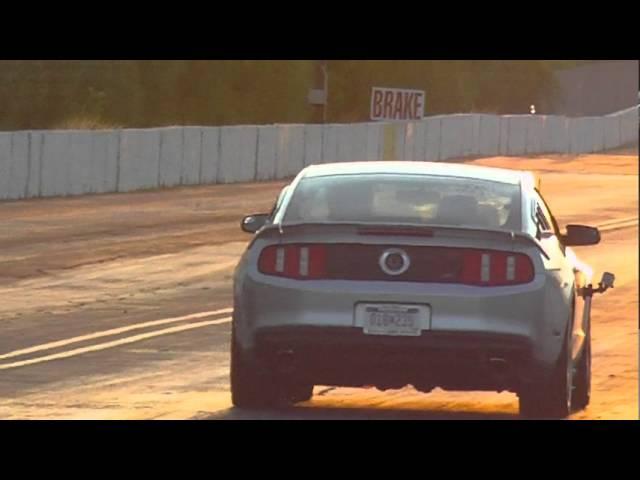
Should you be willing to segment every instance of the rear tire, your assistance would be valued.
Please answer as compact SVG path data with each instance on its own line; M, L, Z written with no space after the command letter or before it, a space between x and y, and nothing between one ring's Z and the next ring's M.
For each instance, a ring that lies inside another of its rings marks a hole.
M263 408L273 405L276 399L276 393L273 387L273 382L269 382L265 375L261 374L256 365L248 361L241 349L237 344L233 330L232 330L231 352L230 375L232 404L236 407L243 408Z
M230 376L232 404L236 407L258 409L278 406L282 407L312 399L314 385L310 384L289 383L284 379L269 374L257 360L249 361L246 355L236 341L234 332L232 330Z
M519 394L519 407L521 416L528 418L542 418L559 419L567 417L571 413L572 397L573 370L568 343L570 336L567 332L565 343L553 372L548 380L525 386Z
M314 385L306 384L304 385L296 385L288 388L288 397L290 403L295 403L308 401L312 398Z

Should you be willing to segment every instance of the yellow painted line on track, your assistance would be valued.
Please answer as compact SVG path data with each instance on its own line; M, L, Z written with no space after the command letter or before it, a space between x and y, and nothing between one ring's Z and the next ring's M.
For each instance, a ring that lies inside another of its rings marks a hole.
M14 351L0 355L0 360L12 358L37 352L66 346L72 344L95 339L119 334L139 329L202 318L223 314L227 314L232 312L233 308L225 308L220 310L201 312L187 315L140 323L93 333L62 340L47 343Z
M0 370L4 370L46 362L54 360L67 358L84 354L103 350L120 346L164 335L172 334L203 327L231 322L231 316L225 318L177 326L124 338L100 344L75 349L41 357L0 365Z

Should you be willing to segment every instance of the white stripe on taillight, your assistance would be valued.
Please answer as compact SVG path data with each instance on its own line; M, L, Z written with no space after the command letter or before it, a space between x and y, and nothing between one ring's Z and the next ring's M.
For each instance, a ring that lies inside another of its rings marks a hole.
M481 281L486 282L490 281L490 255L488 254L482 254L481 259Z
M309 270L309 247L303 247L300 249L299 272L300 276L308 276Z
M284 248L280 247L276 249L276 254L275 271L281 273L284 271L285 252Z
M516 260L514 256L508 256L507 258L506 269L506 278L508 281L512 281L516 279L515 278Z

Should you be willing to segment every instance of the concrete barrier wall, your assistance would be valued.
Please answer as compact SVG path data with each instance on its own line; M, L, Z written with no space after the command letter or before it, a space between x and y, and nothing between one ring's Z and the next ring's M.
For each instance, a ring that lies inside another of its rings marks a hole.
M458 115L453 116L443 116L441 122L441 140L439 160L444 160L461 157L463 154L463 144L462 135L465 129L465 123L463 117Z
M28 182L26 194L26 198L36 197L40 196L41 178L42 143L44 139L44 134L41 132L30 132L29 137ZM104 179L108 178L108 174L104 171L102 177ZM2 173L0 173L0 183L2 182ZM93 158L92 161L97 162L97 158ZM0 192L2 192L2 186L0 185ZM0 160L0 166L2 163Z
M496 155L499 153L500 143L500 117L489 115L478 115L478 122L477 155L486 156Z
M202 131L202 147L201 151L202 159L201 182L202 184L216 183L218 173L220 154L220 128L214 127L206 127L201 129Z
M329 163L338 161L338 133L340 126L338 125L328 124L323 127L322 154L321 163Z
M410 122L406 124L403 155L400 160L410 161L414 161L415 149L417 142L416 136L416 127L418 122Z
M498 151L499 155L508 155L508 150L509 128L509 116L499 116L499 149Z
M370 161L377 161L382 159L384 136L383 124L378 123L367 123L367 142L366 159Z
M468 115L460 115L462 124L462 129L458 137L462 147L462 157L467 157L477 155L477 148L474 141L475 140L474 127L477 115Z
M71 167L68 163L68 152L70 135L64 131L52 131L44 133L42 145L42 155L40 171L41 173L41 183L40 196L46 197L51 196L67 195L70 191L68 173ZM118 183L120 176L119 167L116 173L116 179L114 191L118 191ZM120 151L120 142L118 142L118 150Z
M13 135L9 133L0 133L0 199L21 198L14 196L15 193L11 184L15 176L14 171L14 157L13 159L11 144Z
M220 153L217 177L217 183L248 182L256 179L256 169L257 140L258 126L235 126L233 127L221 127L220 138ZM290 130L282 131L283 135L279 140L278 147L281 151L280 155L284 162L276 166L276 173L282 177L286 175L286 169L290 168L288 152L292 148L289 144L293 141Z
M425 125L426 131L425 160L428 161L439 161L441 158L441 141L443 116L433 116L435 117L430 117L423 121Z
M100 193L113 192L117 190L117 181L120 150L119 146L120 140L120 132L116 131L100 131L92 135L92 160L93 170L95 177L96 193ZM32 154L37 153L42 161L42 147L38 148L32 141ZM41 143L45 135L41 135L42 138Z
M354 124L350 130L352 137L352 151L351 149L352 156L345 160L348 161L351 159L355 161L368 161L370 157L369 156L370 145L369 144L369 125L366 123L357 123L359 124ZM376 155L371 156L371 160L375 160Z
M637 109L629 109L620 114L621 141L623 144L638 143L638 123L639 121Z
M96 189L93 180L95 176L93 170L94 165L92 153L92 137L84 135L82 131L69 131L69 141L68 160L70 164L69 173L69 194L76 195L86 193L94 193ZM152 186L158 181L153 179Z
M426 152L427 144L426 132L427 126L426 122L423 121L414 123L413 142L412 160L417 161L426 161L427 156Z
M384 160L443 161L462 157L551 153L577 154L607 150L638 142L638 111L636 107L602 117L569 118L558 116L461 114L428 117L421 121L336 124L205 127L178 127L92 131L75 130L0 132L0 199L13 199L128 191L171 186L256 181L290 178L307 165L355 160L372 161Z
M257 138L256 174L256 180L271 180L276 178L276 162L277 156L278 134L277 128L272 126L265 126L263 127L258 127L256 132Z
M618 116L614 115L608 115L603 118L604 122L604 127L605 149L611 149L623 144L621 140L620 129L620 120Z
M182 129L183 139L183 153L181 174L182 184L187 185L196 185L201 183L202 169L202 142L203 138L202 129L195 127L186 127ZM252 157L255 158L255 153Z
M593 131L593 152L599 152L605 150L605 137L604 122L604 118L600 117L593 117L592 133Z
M160 129L122 130L120 141L119 176L116 191L125 192L142 189L156 188L159 184L158 180L160 160ZM78 166L71 163L68 173ZM69 180L68 192L72 190ZM180 157L176 162L182 162Z
M162 187L166 186L181 185L181 174L183 150L182 128L167 128L160 130L160 145L159 149L160 157L158 181L158 186Z
M575 154L588 153L592 153L592 133L590 130L591 124L590 119L586 118L577 118L572 121L569 129L570 139L570 153Z
M570 120L564 117L550 116L545 119L543 131L543 140L545 152L551 152L568 153L570 148L569 135Z
M394 133L393 146L393 160L406 160L406 156L405 151L410 149L406 148L407 141L407 137L408 123L396 123L392 125L392 127ZM412 143L412 133L413 132L409 131L409 143Z
M276 170L277 174L277 178L286 178L296 175L304 166L304 125L288 125L279 127L280 134L277 152L278 156L276 160L278 167ZM247 156L251 153L247 151Z
M367 124L349 124L340 126L338 130L339 133L338 138L337 155L338 161L344 162L349 161L367 161Z
M527 154L538 154L543 152L544 146L542 142L544 126L546 120L546 116L531 116L527 118L526 129L525 152Z
M508 124L507 151L507 155L523 155L526 153L527 133L527 128L529 121L529 116L508 116Z
M310 165L322 163L323 155L323 125L306 125L304 128L304 159L303 164L305 167Z

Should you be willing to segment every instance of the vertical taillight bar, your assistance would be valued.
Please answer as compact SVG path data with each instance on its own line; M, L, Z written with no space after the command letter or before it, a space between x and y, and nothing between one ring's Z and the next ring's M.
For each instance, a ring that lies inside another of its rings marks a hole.
M282 276L291 278L306 279L314 279L323 278L326 274L326 245L304 245L288 244L286 245L273 245L265 247L261 253L258 262L259 271L264 274Z
M514 256L510 254L507 258L506 267L506 279L507 281L511 281L515 280L516 270L516 260Z
M284 247L279 247L275 249L276 253L275 260L275 272L279 273L283 273L284 272L285 260L285 251Z
M305 277L309 276L309 247L305 246L300 248L299 267L299 272L300 276Z
M490 254L484 253L481 256L481 276L480 278L481 282L488 283L491 279L491 267L490 262L491 258Z

